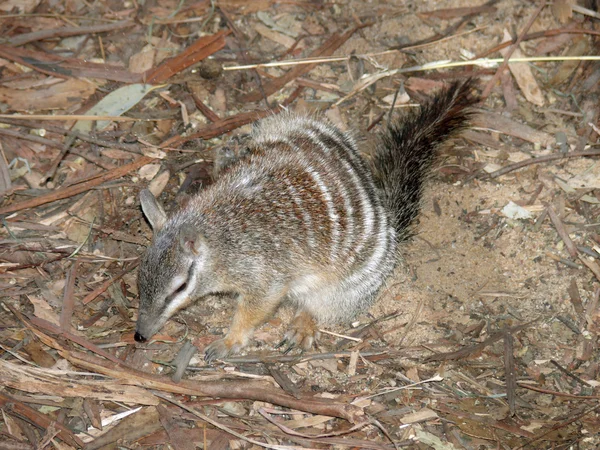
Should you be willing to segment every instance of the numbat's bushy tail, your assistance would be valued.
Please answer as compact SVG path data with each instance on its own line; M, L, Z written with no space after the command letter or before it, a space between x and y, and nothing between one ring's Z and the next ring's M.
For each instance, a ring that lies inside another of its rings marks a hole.
M456 82L435 95L432 100L422 105L419 111L392 124L386 133L382 135L373 160L373 170L376 183L383 192L385 202L400 241L404 240L412 235L412 224L419 212L422 194L425 183L431 172L431 167L435 161L440 144L467 127L471 112L470 107L479 101L472 93L475 83L471 78L465 82Z
M368 166L351 134L345 133L326 121L288 113L267 118L257 123L249 139L245 139L239 160L229 158L236 152L224 152L228 159L216 165L223 170L215 183L192 197L184 208L169 217L150 191L141 191L141 206L154 231L153 239L140 264L138 280L140 303L135 339L140 342L151 338L173 314L193 301L224 293L237 298L236 311L226 336L207 346L206 361L224 357L246 346L255 328L266 320L284 303L295 307L297 313L284 339L289 345L309 349L318 335L318 324L347 321L370 306L398 262L398 244L410 234L411 225L418 212L423 188L440 143L465 126L469 115L468 108L473 102L470 82L452 84L423 106L418 113L399 121L385 133L377 149L372 171Z

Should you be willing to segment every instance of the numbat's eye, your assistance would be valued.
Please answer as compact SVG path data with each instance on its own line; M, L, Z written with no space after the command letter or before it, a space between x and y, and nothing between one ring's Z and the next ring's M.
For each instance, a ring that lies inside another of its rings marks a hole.
M187 286L187 282L185 282L179 286L175 291L174 294L178 294L186 290Z

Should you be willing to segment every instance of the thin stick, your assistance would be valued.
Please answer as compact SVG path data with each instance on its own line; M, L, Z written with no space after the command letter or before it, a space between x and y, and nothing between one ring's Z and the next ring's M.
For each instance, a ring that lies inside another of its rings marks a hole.
M50 29L46 29L29 33L20 34L8 40L9 44L13 46L20 46L31 42L43 40L50 38L64 37L107 32L134 26L135 22L128 20L99 25L84 27L77 26L73 27L66 27Z
M264 448L277 450L298 449L298 450L306 448L305 447L274 445L254 440L243 435L199 412L195 409L187 406L180 402L172 398L157 391L150 391L156 396L171 403L196 416L206 422L209 423L217 428L243 440L253 444Z
M74 304L74 295L75 282L78 270L81 263L80 259L77 259L68 273L64 292L61 312L60 317L60 327L64 332L69 332L71 327L71 320Z
M443 377L439 375L435 375L434 377L424 380L407 385L389 389L382 390L382 391L374 394L362 397L356 398L358 399L354 401L368 399L387 394L401 390L409 389L423 384L443 381Z
M517 40L509 49L504 59L504 61L500 67L496 72L485 88L481 96L482 99L486 99L490 94L492 89L502 73L505 70L509 63L509 59L520 44L529 29L533 24L536 19L546 5L546 0L541 0L538 7L527 23L525 27L521 32Z
M434 41L426 43L418 44L406 47L402 47L401 50L404 51L413 50L426 47L433 45L437 45L442 42L463 36L474 32L483 30L489 27L489 25L479 27L459 33L450 35Z
M0 215L14 212L29 208L31 208L62 199L69 198L73 196L87 191L109 181L120 178L137 169L153 161L154 158L143 156L133 162L124 166L119 167L112 171L108 171L89 177L77 184L55 190L47 194L0 208Z
M363 24L348 30L341 35L335 33L328 38L321 46L312 53L312 58L318 57L324 55L330 55L345 43L354 33L369 25ZM278 91L290 82L301 76L312 68L310 66L302 68L295 67L280 77L274 79L264 86L264 94L268 96ZM253 102L262 99L263 92L259 91L253 91L242 96L242 100L246 102Z
M33 114L30 115L26 114L0 114L0 118L27 120L49 120L68 121L72 120L99 121L117 121L124 122L131 121L154 120L161 120L159 119L139 119L121 116L107 116L85 115L55 115Z
M516 447L516 450L520 450L524 448L534 448L532 444L542 439L549 434L553 433L562 428L565 428L569 425L575 422L580 420L584 417L600 409L600 405L597 405L573 417L555 425L550 429L537 436L533 439L518 447Z
M528 34L523 38L523 41L550 37L557 36L561 34L583 34L600 35L600 31L581 29L559 28L560 29L545 30L545 31ZM482 58L486 56L501 50L514 44L514 40L510 40L499 44L483 52L476 56L476 59Z
M600 13L597 12L579 5L575 4L571 6L573 11L585 15L596 18L596 19L600 19Z
M362 339L340 334L330 331L323 329L319 329L319 332L333 336L353 341L358 342L362 342Z
M578 255L578 251L575 245L571 239L566 228L556 212L552 206L547 208L548 215L552 222L559 236L564 243L569 253L572 258L576 258Z
M136 260L129 266L113 277L105 281L101 286L97 288L86 296L81 302L84 306L96 299L100 295L107 290L109 286L118 281L124 276L132 270L139 264L139 260Z
M426 64L399 69L390 70L389 72L398 73L405 73L455 67L468 66L491 66L505 61L505 58L480 58L466 61L454 61L448 60L436 61ZM329 57L305 59L278 61L246 65L232 66L224 66L223 71L246 70L258 68L281 67L311 64L318 64L348 61L351 56L344 56L342 57ZM509 63L524 62L545 62L568 61L600 61L600 55L585 55L581 56L561 56L512 58L508 60ZM396 51L379 52L379 54L388 54Z
M564 159L580 157L596 157L600 156L600 150L585 150L587 151L564 153L566 154L554 154L530 159L511 164L491 173L487 176L492 179L513 171L530 165Z

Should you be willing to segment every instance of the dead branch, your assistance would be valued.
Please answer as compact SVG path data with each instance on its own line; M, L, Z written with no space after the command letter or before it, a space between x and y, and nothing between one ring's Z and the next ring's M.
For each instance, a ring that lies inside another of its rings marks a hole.
M0 208L0 215L14 212L71 197L87 191L108 181L120 178L133 171L153 161L154 158L143 156L129 164L119 167L112 171L97 174L80 181L78 184L59 189L44 195L11 205Z

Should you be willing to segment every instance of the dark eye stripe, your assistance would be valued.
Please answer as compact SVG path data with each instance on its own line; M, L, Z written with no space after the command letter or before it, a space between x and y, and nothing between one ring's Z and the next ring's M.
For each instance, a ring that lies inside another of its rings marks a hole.
M194 270L196 264L192 264L189 269L188 272L188 276L186 280L170 295L170 298L172 298L178 294L179 294L187 289L188 285L188 281L190 280Z
M192 264L189 269L188 272L188 276L186 280L174 291L169 295L166 298L164 304L161 309L163 309L163 310L173 301L176 296L180 294L186 290L188 286L188 282L191 278L192 275L195 268L195 264Z
M187 287L187 282L185 282L179 286L175 291L173 294L174 295L178 294L184 291Z

